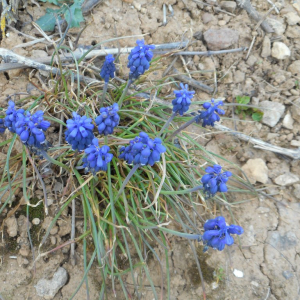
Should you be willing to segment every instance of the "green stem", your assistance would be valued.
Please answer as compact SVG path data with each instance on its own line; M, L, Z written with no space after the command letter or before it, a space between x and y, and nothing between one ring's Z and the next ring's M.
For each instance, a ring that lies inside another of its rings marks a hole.
M123 102L124 99L127 94L129 88L133 81L132 79L129 79L125 88L124 89L120 99L119 100L118 104L119 108L120 109L121 109Z
M102 107L106 97L105 97L107 92L108 86L108 82L105 82L103 89L102 99L101 99L99 107L101 108Z
M201 185L197 186L193 188L177 191L161 191L160 194L167 195L176 195L189 193L194 192L198 190L204 188L202 187L204 186Z
M129 173L123 182L123 183L117 195L117 199L120 196L130 179L136 171L141 165L142 164L136 164L138 165L134 165L134 166Z
M168 127L177 114L178 113L174 112L167 121L160 131L157 137L160 137L166 128L168 128Z

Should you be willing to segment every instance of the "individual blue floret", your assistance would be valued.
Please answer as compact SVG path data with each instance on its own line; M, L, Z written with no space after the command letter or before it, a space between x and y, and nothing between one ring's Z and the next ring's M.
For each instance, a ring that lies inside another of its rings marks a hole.
M206 101L203 105L203 109L204 107L205 111L199 111L199 116L196 117L196 122L199 123L200 123L202 119L202 126L204 127L208 125L213 126L215 122L220 121L220 119L219 115L223 115L225 114L224 110L223 110L218 107L223 105L223 102L221 101L215 103L213 98L211 101L211 103L207 102Z
M203 184L203 188L207 198L211 198L212 197L218 192L227 192L227 188L226 184L230 176L232 176L232 173L228 171L221 173L222 169L222 167L221 166L216 164L212 168L211 166L206 168L205 170L206 174L202 177L201 181Z
M82 151L87 148L91 144L94 137L93 130L94 126L91 119L86 117L87 116L82 116L82 117L75 112L72 113L73 117L72 119L67 120L67 130L65 131L66 141L71 145L73 150L77 150Z
M136 165L138 164L145 165L150 164L148 165L153 166L156 162L160 160L160 154L165 152L166 148L162 144L161 138L156 138L153 140L149 138L147 134L142 131L135 139L130 141L130 145L126 147L121 147L120 154L119 158L126 160L128 164L132 164Z
M153 52L150 50L155 49L155 45L146 45L144 44L144 40L136 40L137 46L132 49L130 54L128 57L128 62L129 60L127 67L130 68L129 78L132 79L137 79L140 75L144 74L145 71L149 69L150 64L149 64L153 56Z
M110 149L110 147L106 145L99 147L99 142L97 138L92 139L92 145L85 149L85 156L82 161L84 162L83 166L85 170L91 172L95 175L98 171L102 170L103 171L107 171L107 164L112 160L113 156L113 154L109 153Z
M181 90L175 90L174 93L176 97L172 102L173 106L173 112L178 113L181 115L182 115L189 109L191 102L192 97L193 99L193 93L194 95L195 91L188 91L188 85L183 85L181 82L180 84Z
M237 225L233 225L227 226L224 216L220 216L213 219L208 220L204 225L204 229L205 231L202 237L205 246L204 253L208 247L221 251L225 248L225 244L229 246L233 244L234 240L231 234L236 234L241 235L244 231L242 227Z
M100 114L95 120L96 123L98 127L99 134L103 134L105 135L112 134L115 127L119 125L120 118L118 114L119 108L117 103L115 103L111 106L107 107L102 107L100 110Z
M4 119L0 118L0 135L2 132L3 134L6 129L5 125L4 124Z
M26 146L31 147L35 149L45 150L46 137L44 133L50 127L50 122L44 120L43 115L43 111L38 111L31 115L30 112L21 113L17 113L16 117L15 128L15 132L19 135L21 140Z
M106 83L108 82L110 78L114 78L116 69L114 62L114 57L110 54L105 57L105 61L102 67L100 72L100 76L104 79Z
M16 127L17 115L21 115L24 114L25 110L23 109L15 109L15 104L13 101L9 101L8 103L8 107L6 111L6 116L4 120L4 126L9 129L12 133L16 133Z

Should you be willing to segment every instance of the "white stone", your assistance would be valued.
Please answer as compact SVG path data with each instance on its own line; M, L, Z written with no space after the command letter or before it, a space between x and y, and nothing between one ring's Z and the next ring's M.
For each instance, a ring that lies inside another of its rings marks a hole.
M294 121L290 113L287 113L284 118L283 121L283 127L287 128L288 129L293 129L293 125Z
M276 58L277 59L282 60L287 58L291 55L291 51L290 50L284 43L280 42L274 42L271 53L272 57Z
M268 180L268 168L265 163L261 158L258 158L254 159L249 159L246 164L242 166L242 170L244 171L248 178L251 183L254 184L258 181L259 182L266 184Z
M290 172L288 172L286 173L281 175L276 178L275 178L274 182L278 185L282 186L286 186L294 184L298 182L299 181L299 177L296 175Z
M286 20L287 23L292 26L295 25L300 22L300 17L294 12L287 12L289 13L285 14Z
M63 268L59 267L57 271L54 274L52 279L50 280L44 279L40 279L35 287L38 296L43 297L43 299L53 299L61 287L63 287L66 283L68 279L68 275L67 271Z
M35 218L32 220L32 224L35 225L39 225L40 223L40 219L39 218Z
M135 8L139 11L141 10L141 4L137 1L133 1L133 3L132 3Z
M300 141L296 140L292 140L290 144L292 145L290 146L299 147L300 147Z
M282 104L277 102L267 101L263 101L259 103L259 105L264 114L263 116L262 123L263 123L271 127L273 127L278 123L279 119L283 116L285 108L286 107Z
M234 268L233 273L236 277L240 278L244 277L244 275L242 271L235 269Z

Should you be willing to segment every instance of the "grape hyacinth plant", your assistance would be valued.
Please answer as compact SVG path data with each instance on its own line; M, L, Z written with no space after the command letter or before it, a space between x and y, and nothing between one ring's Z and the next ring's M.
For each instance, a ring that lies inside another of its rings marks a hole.
M197 116L196 117L196 123L200 123L202 120L202 126L205 127L208 125L210 126L214 126L214 123L220 121L220 119L219 115L223 115L225 114L224 110L223 110L218 107L223 105L223 101L221 101L215 102L214 99L211 99L211 103L207 102L206 101L203 105L203 109L204 107L205 111L199 111L199 115Z
M204 228L205 232L202 236L202 240L205 246L203 252L207 251L208 247L222 251L226 245L231 246L234 242L234 238L230 235L234 234L241 235L244 231L242 227L237 225L233 225L227 226L224 216L220 216L209 220L204 224Z
M4 124L4 119L0 118L0 134L5 132L6 128Z
M66 141L71 145L73 150L77 150L82 151L86 149L91 144L94 137L93 130L94 126L91 119L86 117L87 116L82 116L82 117L75 112L72 113L73 117L72 119L67 120L67 130L65 131Z
M18 114L19 116L23 114L24 114L25 110L23 109L17 109L15 108L15 104L13 101L9 101L8 103L8 107L6 111L6 116L4 120L4 125L7 129L13 133L16 133L16 123L18 118Z
M21 113L17 113L17 117L15 125L15 129L17 134L19 135L21 140L25 145L34 149L46 150L47 148L46 138L44 134L49 127L50 126L50 122L44 120L43 115L43 111L38 111L31 115L30 112Z
M100 134L104 134L105 136L109 134L112 134L115 127L119 125L120 118L118 114L119 108L117 103L114 103L112 106L100 108L100 114L95 120L96 125L97 123L99 135Z
M220 165L215 164L213 167L210 166L205 169L206 174L202 177L201 181L203 185L204 192L207 198L211 198L212 197L218 192L227 192L228 189L226 184L228 180L232 175L231 171L226 171L222 173L221 174L222 168Z
M145 44L144 40L136 40L137 46L132 49L131 52L128 57L128 64L127 66L130 70L129 75L129 79L125 88L118 103L120 108L121 109L123 101L132 82L137 79L140 75L144 74L146 70L148 70L150 66L150 62L153 58L153 54L152 50L155 49L155 45L145 45Z
M221 109L217 106L222 106L224 102L220 101L216 103L214 99L211 99L211 102L207 102L203 103L203 105L204 111L199 110L198 113L193 113L191 114L195 117L190 120L181 126L166 139L166 141L170 140L172 138L189 126L194 123L200 124L202 120L202 127L207 127L205 126L209 125L213 127L215 122L220 121L220 116L218 115L223 115L225 114L224 110Z
M103 104L105 99L106 91L107 93L108 83L110 78L113 79L115 75L116 68L114 62L114 57L110 54L105 57L105 60L100 72L100 76L104 79L105 82L103 90L103 94L102 99L100 103L100 108Z
M84 166L86 172L91 172L95 176L98 171L107 171L107 164L111 161L113 157L113 153L109 153L110 149L110 147L106 145L99 147L99 142L97 138L94 138L91 145L85 149L85 156L82 161L83 161L83 168Z
M184 85L180 83L181 90L174 90L175 98L172 102L173 108L173 113L162 128L160 132L160 134L164 132L164 131L169 125L177 114L183 115L184 113L188 111L191 103L191 99L193 98L195 91L189 91L188 88L188 84Z

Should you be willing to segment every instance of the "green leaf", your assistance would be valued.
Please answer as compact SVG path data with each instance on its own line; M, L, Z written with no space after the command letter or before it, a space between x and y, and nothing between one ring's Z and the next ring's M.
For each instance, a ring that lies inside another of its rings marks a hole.
M255 121L261 121L263 116L263 112L259 111L252 114L252 119Z
M66 20L68 23L69 25L70 19L70 11L72 15L70 27L80 27L80 23L84 21L84 17L83 19L81 4L82 6L82 1L75 1L75 2L71 7L70 5L70 9L67 9L64 15Z
M36 22L44 31L54 31L55 26L56 22L56 19L53 13L49 11L46 10L46 14L38 19Z
M242 104L248 104L250 101L250 97L248 96L237 96L236 99L237 103Z

